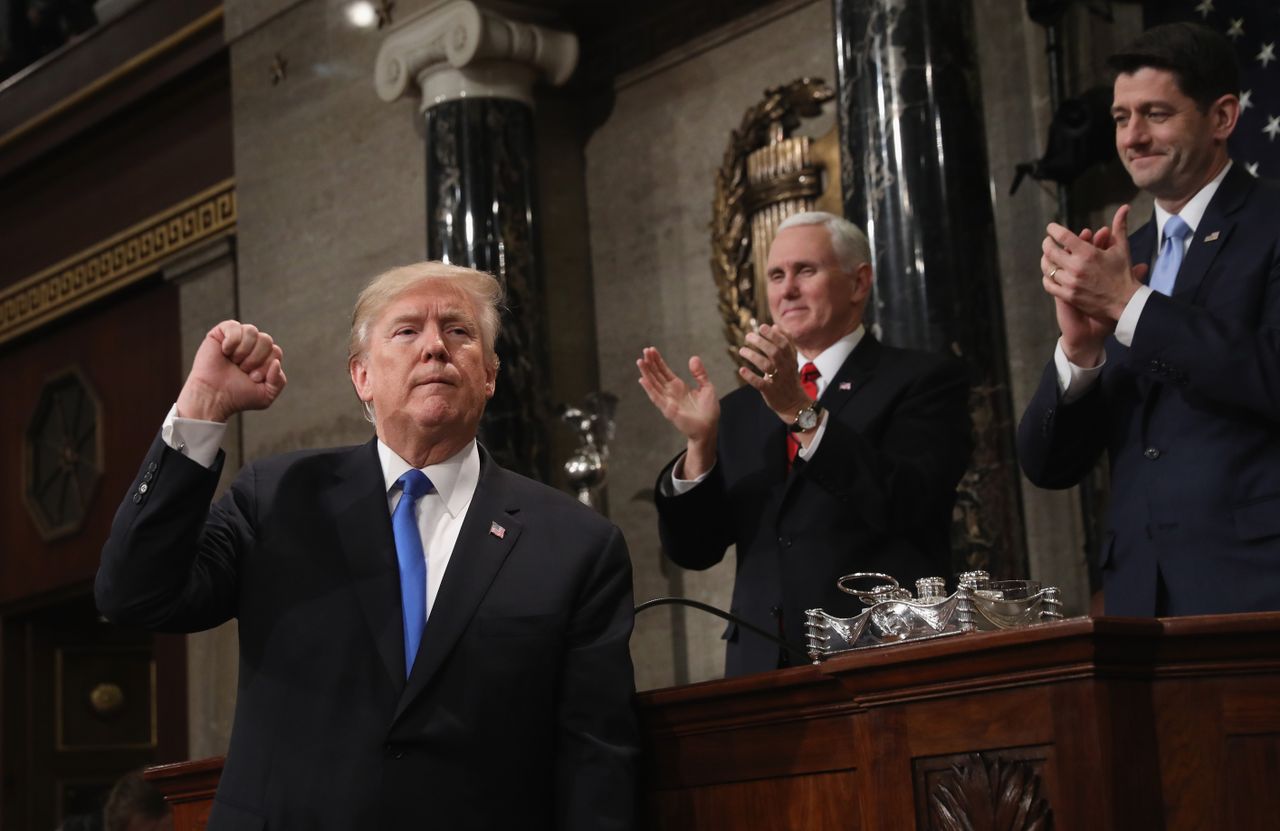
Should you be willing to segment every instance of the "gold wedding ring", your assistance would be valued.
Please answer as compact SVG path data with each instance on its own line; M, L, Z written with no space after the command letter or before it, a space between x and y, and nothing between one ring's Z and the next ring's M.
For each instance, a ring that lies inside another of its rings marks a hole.
M1058 267L1054 267L1048 275L1048 277L1051 281L1055 281L1055 276L1058 270Z
M771 382L776 374L776 370L764 373L763 380L767 382Z

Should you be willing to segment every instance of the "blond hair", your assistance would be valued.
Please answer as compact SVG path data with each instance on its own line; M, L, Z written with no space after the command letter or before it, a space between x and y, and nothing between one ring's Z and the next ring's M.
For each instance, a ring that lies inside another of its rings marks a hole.
M497 360L495 345L501 322L501 307L504 297L503 287L493 275L473 269L436 261L426 261L390 269L374 277L360 293L353 309L349 343L349 361L363 354L368 345L369 328L389 304L405 292L429 280L441 280L456 288L472 300L478 312L482 343L485 356L496 368Z

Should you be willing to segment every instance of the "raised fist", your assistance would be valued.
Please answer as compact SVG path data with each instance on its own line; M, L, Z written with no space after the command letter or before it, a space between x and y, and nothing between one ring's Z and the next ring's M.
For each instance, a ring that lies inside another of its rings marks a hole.
M177 402L177 413L179 417L221 422L226 422L232 415L247 410L264 409L270 406L283 390L287 382L282 366L282 350L267 333L260 331L253 325L227 319L210 330L199 347L191 369Z

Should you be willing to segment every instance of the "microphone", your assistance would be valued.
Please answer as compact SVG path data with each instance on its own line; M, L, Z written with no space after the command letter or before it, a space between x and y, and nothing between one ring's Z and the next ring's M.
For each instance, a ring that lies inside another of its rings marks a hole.
M807 663L810 659L808 650L797 646L735 615L705 603L685 598L671 596L655 598L644 602L635 607L634 614L639 615L642 611L662 605L677 605L686 606L707 613L736 624L777 645L793 656L799 656Z

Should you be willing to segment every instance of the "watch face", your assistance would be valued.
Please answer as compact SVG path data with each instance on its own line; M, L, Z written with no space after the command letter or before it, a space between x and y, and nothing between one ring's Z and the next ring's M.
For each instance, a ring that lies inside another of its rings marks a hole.
M792 426L792 430L796 432L808 431L816 427L818 423L821 410L816 403L803 409L797 414L797 418Z

